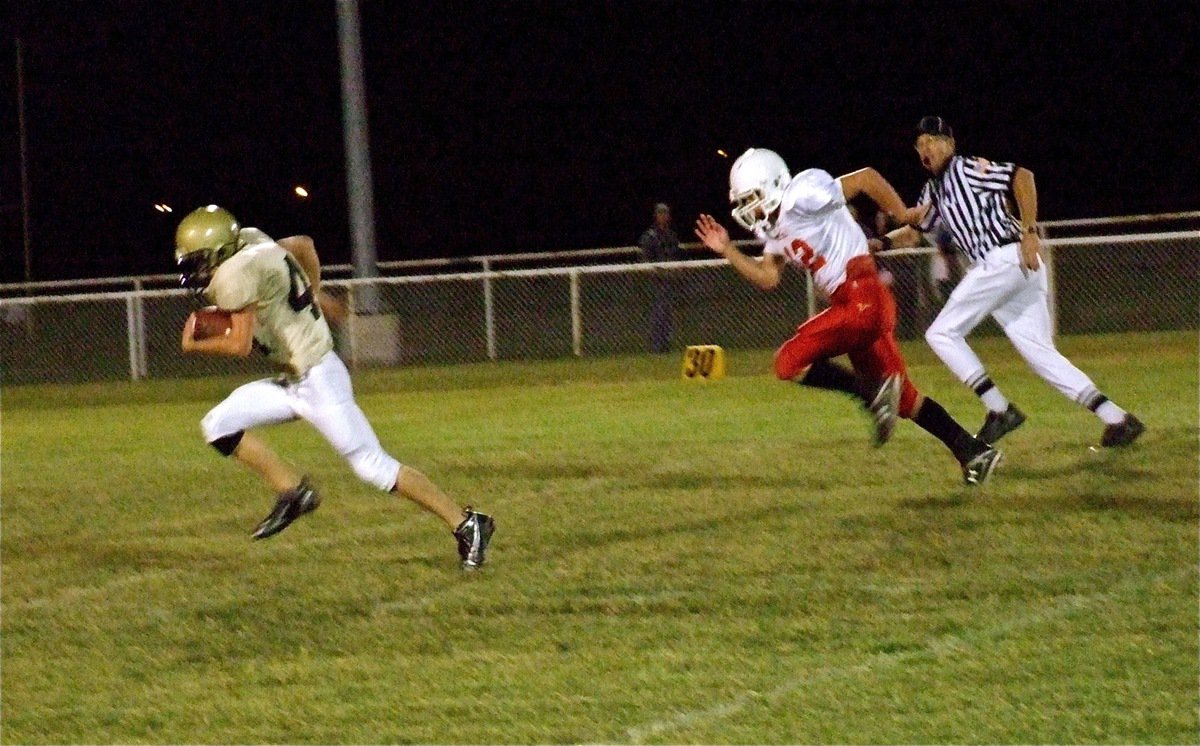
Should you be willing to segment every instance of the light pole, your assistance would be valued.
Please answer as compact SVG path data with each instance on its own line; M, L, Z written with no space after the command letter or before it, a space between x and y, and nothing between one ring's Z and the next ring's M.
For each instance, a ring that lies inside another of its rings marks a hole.
M21 41L18 37L15 41L18 108L19 157L20 163L21 197L22 229L24 256L24 278L26 283L32 282L32 253L30 231L30 188L28 174L26 129L25 125L24 92L23 49Z
M362 66L361 39L357 0L336 0L338 22L343 112L344 142L346 157L347 192L352 244L352 256L355 277L377 277L372 178L370 164L364 78ZM374 284L367 284L358 292L358 311L372 314L378 312L378 290Z

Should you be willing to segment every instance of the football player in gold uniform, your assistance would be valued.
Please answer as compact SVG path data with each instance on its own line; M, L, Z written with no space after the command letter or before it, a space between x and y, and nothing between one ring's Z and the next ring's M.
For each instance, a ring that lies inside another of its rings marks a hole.
M205 440L223 455L234 458L261 476L278 495L275 507L251 534L256 540L270 537L319 505L320 499L314 487L250 430L256 427L303 419L315 427L350 465L360 478L378 488L404 496L442 519L456 538L463 567L472 570L483 564L495 523L491 516L458 505L423 473L386 453L354 398L348 370L334 350L332 334L321 307L331 308L320 288L320 264L312 239L304 235L275 240L256 228L242 227L232 213L213 204L195 210L182 219L176 234L176 259L183 285L202 293L208 302L232 314L229 334L198 340L194 338L195 315L189 316L182 330L181 345L184 353L203 353L244 357L257 347L280 369L280 376L242 384L205 416L201 424Z

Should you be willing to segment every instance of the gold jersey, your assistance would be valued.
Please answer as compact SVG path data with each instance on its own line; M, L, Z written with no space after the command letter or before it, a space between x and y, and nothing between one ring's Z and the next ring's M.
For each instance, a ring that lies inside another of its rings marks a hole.
M270 360L294 377L301 377L334 347L332 335L315 299L309 279L293 256L263 232L255 228L244 228L239 231L239 241L244 247L217 268L205 292L210 302L227 311L237 311L253 305L255 310L254 339L257 347L264 351Z

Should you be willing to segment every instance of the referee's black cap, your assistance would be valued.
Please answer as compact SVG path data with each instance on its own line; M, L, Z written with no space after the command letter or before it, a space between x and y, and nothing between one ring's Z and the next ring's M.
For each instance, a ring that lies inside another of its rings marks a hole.
M951 126L940 116L925 116L920 121L916 129L918 136L923 134L953 138L954 136Z

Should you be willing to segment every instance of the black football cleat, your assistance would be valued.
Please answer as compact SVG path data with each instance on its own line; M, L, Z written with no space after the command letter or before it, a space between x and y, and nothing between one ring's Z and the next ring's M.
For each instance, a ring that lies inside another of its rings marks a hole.
M994 447L989 447L962 465L964 484L971 486L978 486L985 482L1002 459L1002 453Z
M897 422L898 417L902 377L898 374L893 374L885 379L868 405L868 409L874 420L873 446L880 447L889 440Z
M1108 425L1103 432L1101 443L1102 447L1120 447L1132 444L1145 430L1144 424L1132 414L1127 413L1121 423L1113 425Z
M1014 405L1010 403L1004 412L997 412L989 411L981 428L976 436L980 440L990 445L994 445L1005 435L1021 426L1026 421L1026 416Z
M475 511L468 505L465 510L466 517L453 532L457 542L463 570L474 570L480 567L486 560L486 550L495 529L495 522L491 516Z
M280 494L271 513L259 523L252 535L255 540L268 538L280 532L299 517L316 509L321 501L319 495L311 486L306 476L297 487Z

